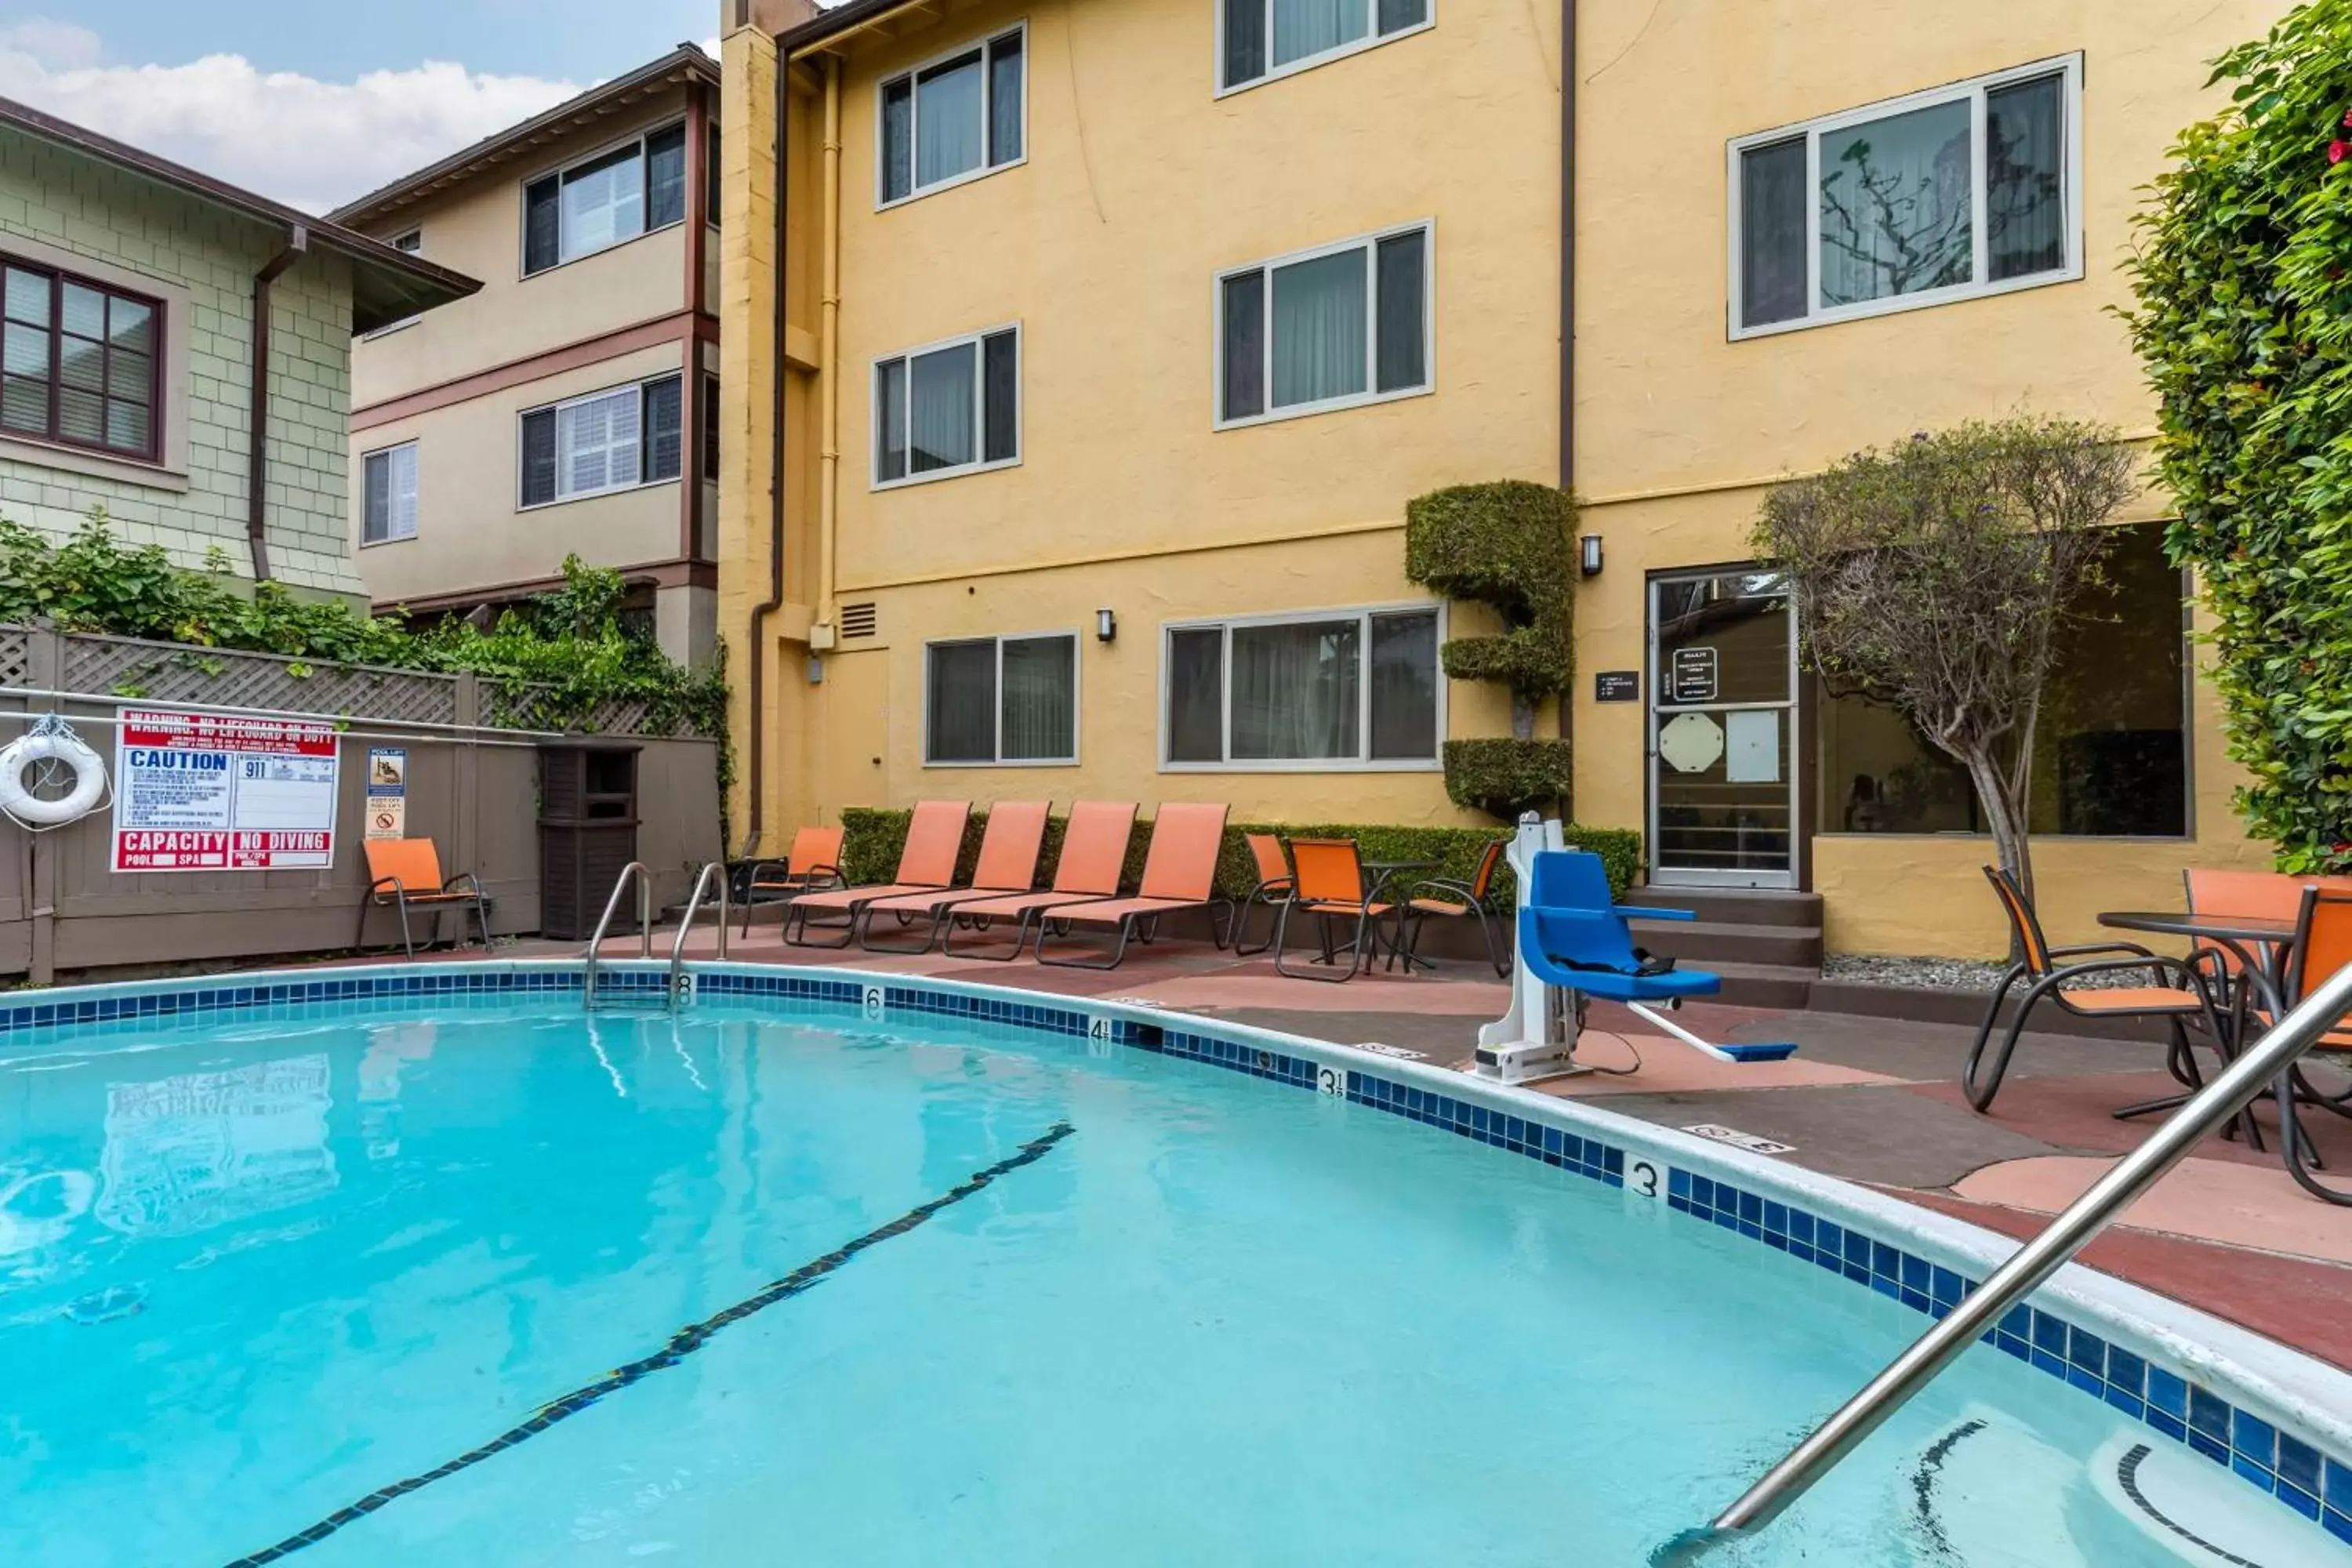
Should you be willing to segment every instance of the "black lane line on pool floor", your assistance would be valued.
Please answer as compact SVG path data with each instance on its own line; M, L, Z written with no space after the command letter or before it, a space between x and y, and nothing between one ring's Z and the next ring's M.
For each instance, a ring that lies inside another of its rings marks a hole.
M719 1330L803 1292L877 1243L911 1231L940 1212L972 1195L1000 1177L1040 1159L1076 1130L1065 1121L1021 1146L1016 1153L979 1171L951 1189L796 1269L741 1300L673 1334L659 1352L616 1368L603 1378L541 1406L530 1419L431 1470L394 1482L271 1546L232 1561L226 1568L254 1568L281 1560L360 1520L399 1498L468 1468L517 1445L654 1372L675 1366L703 1345Z

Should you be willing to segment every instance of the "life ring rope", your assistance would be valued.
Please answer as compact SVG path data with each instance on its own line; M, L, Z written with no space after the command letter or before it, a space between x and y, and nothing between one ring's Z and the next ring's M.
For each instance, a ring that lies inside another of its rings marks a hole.
M111 801L111 784L101 759L59 715L47 714L36 719L26 732L0 750L0 812L28 832L45 832L76 822ZM56 782L61 770L70 774L72 786L62 795L47 799L34 792Z

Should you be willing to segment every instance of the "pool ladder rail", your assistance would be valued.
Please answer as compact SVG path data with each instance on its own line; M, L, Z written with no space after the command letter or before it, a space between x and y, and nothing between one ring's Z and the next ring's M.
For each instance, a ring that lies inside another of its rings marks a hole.
M1924 1388L2018 1303L2072 1258L2188 1153L2272 1085L2284 1107L2292 1105L2289 1073L2302 1056L2352 1010L2352 964L2315 990L2051 1224L2025 1243L1985 1280L1706 1526L1685 1531L1652 1552L1650 1568L1689 1568L1711 1558L1716 1549L1764 1528Z
M636 889L636 919L641 945L640 960L652 959L652 871L641 861L633 861L625 866L617 878L604 910L583 953L583 1010L593 1010L598 1005L597 977L602 946L622 905L623 897L634 880ZM728 921L730 903L727 872L723 862L707 863L698 874L673 941L664 1001L668 1010L675 1013L684 989L685 944L709 889L717 887L717 958L725 959L729 952Z

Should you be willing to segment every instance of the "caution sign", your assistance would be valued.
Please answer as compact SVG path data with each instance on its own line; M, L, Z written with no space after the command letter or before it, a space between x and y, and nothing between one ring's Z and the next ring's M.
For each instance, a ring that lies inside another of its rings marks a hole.
M405 780L408 754L404 748L375 748L369 751L366 784L366 807L365 837L371 840L404 838L405 835Z
M121 712L110 866L115 872L324 868L332 865L340 743L333 728L322 722L124 707Z

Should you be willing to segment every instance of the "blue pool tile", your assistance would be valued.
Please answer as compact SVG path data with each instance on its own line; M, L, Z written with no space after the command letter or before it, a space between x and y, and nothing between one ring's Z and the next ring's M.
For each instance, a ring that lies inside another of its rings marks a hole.
M1786 1236L1789 1223L1789 1212L1785 1205L1766 1199L1762 1206L1762 1228L1769 1235Z
M1964 1281L1955 1271L1937 1267L1932 1272L1930 1294L1937 1302L1946 1306L1957 1305L1962 1299L1964 1292Z
M1790 1208L1789 1220L1790 1233L1792 1240L1810 1247L1816 1243L1817 1223L1814 1216L1802 1210Z
M2275 1468L2277 1462L2277 1435L2273 1427L2242 1409L2233 1410L2231 1440L2233 1450L2267 1471Z
M2231 1407L2223 1401L2202 1387L2191 1384L2189 1418L2190 1428L2226 1445L2230 1437Z
M2107 1351L2107 1381L2111 1386L2136 1396L2145 1394L2146 1364L2141 1358L2117 1345L2109 1344Z
M2163 1368L2151 1365L2147 1370L2147 1394L2151 1405L2184 1421L2188 1413L2188 1387L2184 1380ZM2352 1503L2352 1493L2347 1493L2347 1501Z
M2192 1428L2188 1435L2188 1441L2192 1450L2226 1468L2231 1462L2231 1456L2227 1445L2213 1438L2201 1431Z
M2325 1460L2322 1499L2328 1508L2352 1515L2352 1467L2331 1457Z
M2278 1435L2276 1466L2277 1474L2283 1483L2317 1496L2321 1489L2321 1458L2316 1450L2287 1434L2282 1433Z
M2233 1473L2266 1492L2275 1492L2275 1482L2272 1473L2242 1455L2234 1455L2231 1462Z
M2047 1353L2054 1359L2064 1359L2069 1348L2069 1327L2064 1321L2050 1314L2037 1310L2033 1314L2033 1330L2031 1337L2037 1351Z
M2109 1384L2105 1389L2105 1397L2107 1404L2135 1420L2145 1419L2146 1407L2143 1400Z
M2104 1341L2079 1327L2071 1330L2069 1361L2076 1367L2090 1373L2095 1381L2105 1382L2106 1345Z
M2315 1497L2282 1480L2276 1491L2277 1498L2307 1519L2315 1521L2321 1518L2321 1505Z
M2159 1410L2151 1405L2147 1414L2147 1421L2160 1433L2176 1440L2185 1440L2187 1434L2185 1423L2179 1418Z
M2347 1542L2352 1542L2352 1517L2329 1505L2324 1511L2323 1525L2330 1533Z
M1670 1198L1688 1199L1691 1195L1692 1179L1689 1173L1677 1168L1669 1170L1668 1189Z

